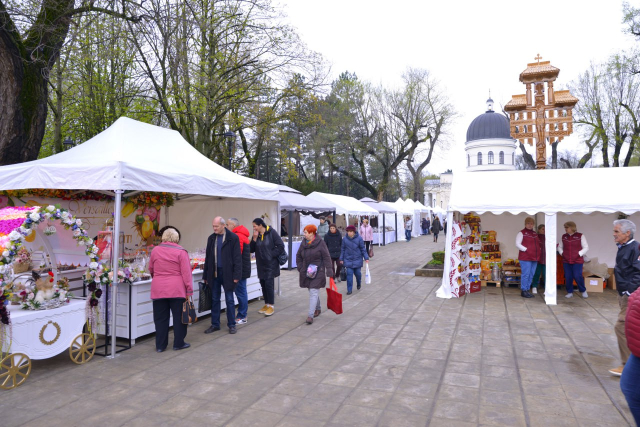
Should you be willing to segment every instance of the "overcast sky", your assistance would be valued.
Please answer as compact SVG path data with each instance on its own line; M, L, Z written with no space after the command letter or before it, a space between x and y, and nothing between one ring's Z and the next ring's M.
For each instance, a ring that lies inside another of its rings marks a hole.
M600 62L622 49L631 49L635 40L623 33L621 0L540 0L528 2L510 0L474 1L344 0L282 0L290 23L297 28L302 39L310 48L322 54L332 67L332 79L347 70L355 73L362 79L388 86L399 85L401 73L409 67L426 68L442 83L460 115L451 130L451 147L447 152L438 152L427 169L432 173L439 173L448 168L464 171L465 163L464 145L467 127L474 118L485 111L489 90L498 110L511 99L511 95L525 93L525 86L518 81L519 75L538 53L561 71L554 87L558 91L587 69L591 61ZM561 142L559 149L583 149L574 137Z

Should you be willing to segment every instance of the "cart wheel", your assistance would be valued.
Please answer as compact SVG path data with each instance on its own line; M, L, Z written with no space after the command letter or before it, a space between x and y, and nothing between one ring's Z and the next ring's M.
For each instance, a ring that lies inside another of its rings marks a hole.
M17 387L26 381L30 374L31 368L31 361L28 356L22 353L14 353L5 357L0 363L0 389L9 390Z
M93 335L86 333L82 333L75 338L72 342L70 346L69 351L70 357L73 362L77 364L83 364L91 360L95 352L95 339Z

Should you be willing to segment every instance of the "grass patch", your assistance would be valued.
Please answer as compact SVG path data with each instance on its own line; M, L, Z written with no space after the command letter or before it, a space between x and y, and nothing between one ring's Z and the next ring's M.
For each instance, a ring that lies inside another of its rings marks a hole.
M444 262L439 260L433 259L427 263L427 265L434 266L441 266L445 263Z

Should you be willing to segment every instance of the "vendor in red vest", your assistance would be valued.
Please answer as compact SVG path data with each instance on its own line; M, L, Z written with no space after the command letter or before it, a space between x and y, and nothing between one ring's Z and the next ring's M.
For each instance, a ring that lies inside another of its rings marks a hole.
M588 296L584 283L583 272L584 256L587 252L589 248L585 236L577 231L577 227L574 222L569 221L564 224L564 228L566 232L562 237L558 247L558 253L562 256L567 294L565 297L569 298L573 297L573 280L577 283L579 290L586 299Z
M518 257L521 269L521 296L525 298L533 298L534 296L530 291L531 286L534 273L536 269L538 260L540 256L540 242L537 234L533 229L535 222L533 218L527 217L525 220L525 228L520 231L516 237L516 246L520 251Z
M533 278L531 288L533 294L537 294L537 289L539 285L541 277L544 286L546 274L546 261L545 238L545 224L540 224L537 228L537 232L540 243L540 254L535 272Z

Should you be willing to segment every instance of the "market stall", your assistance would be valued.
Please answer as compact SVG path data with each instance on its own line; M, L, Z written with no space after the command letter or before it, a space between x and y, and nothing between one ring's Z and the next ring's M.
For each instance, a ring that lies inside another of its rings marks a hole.
M442 285L436 294L440 297L449 298L456 296L458 285L455 271L449 267L456 257L456 248L464 237L464 230L460 230L460 224L467 221L461 215L475 213L482 225L479 231L492 229L496 234L496 248L500 251L502 262L508 259L517 259L517 249L515 245L515 236L523 227L525 218L532 215L538 224L544 224L546 229L546 285L545 300L547 304L557 304L556 261L556 251L557 243L564 232L560 226L569 219L578 225L578 230L587 237L589 244L588 258L594 263L603 263L610 268L614 267L617 250L612 237L613 221L624 215L640 225L640 200L630 196L623 183L636 182L640 168L629 167L625 168L610 168L485 172L473 172L456 175L452 187L451 199L447 216L448 227L446 247L446 259ZM588 194L580 190L567 191L565 183L580 182L580 187L590 189ZM489 198L477 188L494 188L498 184L501 191L495 191ZM585 270L590 266L585 262Z
M392 206L397 210L398 214L396 224L396 229L399 233L399 240L406 240L405 235L405 218L409 216L412 220L414 225L413 227L412 234L413 237L415 230L415 214L413 206L406 204L404 200L400 198L395 203L388 203Z
M317 192L313 192L306 197L327 203L335 207L335 216L334 221L343 236L348 225L355 225L358 230L362 216L370 217L373 216L378 216L379 212L374 208L367 205L352 197L326 193Z
M283 236L283 240L285 244L285 249L288 254L288 263L280 268L292 269L296 267L296 255L302 241L303 237L301 233L300 219L300 215L308 215L315 216L322 215L326 216L333 215L337 209L333 205L328 202L307 197L300 192L287 186L279 185L279 200L281 212L281 216L286 224L287 236Z
M373 244L384 245L397 241L397 222L398 210L393 206L384 202L378 202L370 198L364 198L359 201L377 210L382 215L379 215L373 231Z
M211 230L210 222L215 215L235 216L245 223L260 215L274 223L279 223L278 191L275 185L240 176L219 166L198 152L175 131L139 122L123 117L102 133L72 149L41 160L0 167L0 190L43 189L78 190L90 190L112 197L111 212L120 213L113 216L110 234L121 237L112 239L112 252L121 255L123 245L128 243L122 218L132 214L128 200L145 191L171 193L175 198L175 205L153 220L144 212L134 215L133 226L147 244L161 224L169 223L181 229L184 240L180 242L190 251L203 247ZM121 299L117 308L118 298L112 298L109 310L114 313L133 308ZM120 277L119 256L114 256L110 263L115 277ZM109 319L109 335L115 338L116 315ZM258 201L258 205L246 210L248 200ZM124 284L113 283L120 295ZM111 346L111 356L115 356L115 346Z

